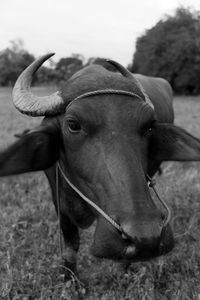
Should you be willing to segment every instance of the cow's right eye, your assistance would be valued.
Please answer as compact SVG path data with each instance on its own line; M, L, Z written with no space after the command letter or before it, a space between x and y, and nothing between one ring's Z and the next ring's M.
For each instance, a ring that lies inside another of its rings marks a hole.
M68 128L69 132L74 133L79 133L81 131L81 127L80 123L76 120L68 120Z

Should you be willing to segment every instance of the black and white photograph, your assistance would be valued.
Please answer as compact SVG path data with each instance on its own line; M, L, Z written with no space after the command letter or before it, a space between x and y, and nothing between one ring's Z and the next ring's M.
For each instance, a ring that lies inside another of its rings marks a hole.
M0 0L0 230L0 300L200 300L200 0L140 0Z

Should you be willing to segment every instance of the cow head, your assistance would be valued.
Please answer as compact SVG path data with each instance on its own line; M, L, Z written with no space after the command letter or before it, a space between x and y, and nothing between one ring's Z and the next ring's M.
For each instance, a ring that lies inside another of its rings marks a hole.
M34 96L30 91L30 85L33 74L49 56L44 56L26 69L18 79L13 91L13 97L14 103L18 110L31 116L46 115L40 127L24 135L15 143L0 155L0 176L39 170L44 170L53 166L58 159L66 175L80 190L118 223L126 234L122 235L100 215L93 211L97 216L97 224L92 249L93 255L117 260L126 259L133 261L142 260L166 253L173 248L173 236L169 224L165 224L165 214L155 204L152 199L147 182L146 175L152 172L151 167L152 162L159 164L162 160L200 160L200 141L195 138L182 129L170 124L158 124L157 119L157 114L151 102L145 95L131 73L121 66L113 61L120 73L113 73L97 65L90 66L76 73L66 84L61 91L50 96L42 97ZM112 90L117 90L122 92L108 92Z

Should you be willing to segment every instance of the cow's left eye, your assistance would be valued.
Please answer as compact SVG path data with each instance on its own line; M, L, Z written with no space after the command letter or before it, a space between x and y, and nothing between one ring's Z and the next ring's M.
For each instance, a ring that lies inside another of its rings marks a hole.
M76 120L68 120L68 128L71 133L77 133L81 131L81 127L80 123Z

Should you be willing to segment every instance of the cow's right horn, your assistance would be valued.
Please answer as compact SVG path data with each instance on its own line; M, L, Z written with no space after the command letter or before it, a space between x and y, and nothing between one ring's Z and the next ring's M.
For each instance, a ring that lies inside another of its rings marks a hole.
M50 116L55 115L59 113L64 110L65 104L62 98L58 92L53 93L52 95L40 97L33 95L31 91L30 92L30 87L32 80L34 74L47 59L48 59L55 54L53 53L47 54L37 59L29 66L24 70L18 78L13 89L13 101L16 108L21 112L28 115L35 116Z

